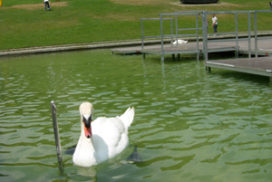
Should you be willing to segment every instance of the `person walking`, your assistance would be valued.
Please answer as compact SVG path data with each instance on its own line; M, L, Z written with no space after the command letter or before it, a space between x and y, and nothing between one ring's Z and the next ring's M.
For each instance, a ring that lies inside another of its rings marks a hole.
M44 0L44 9L47 10L51 10L49 2L49 0Z
M213 30L215 34L217 33L218 21L218 19L214 13L212 19L212 24Z

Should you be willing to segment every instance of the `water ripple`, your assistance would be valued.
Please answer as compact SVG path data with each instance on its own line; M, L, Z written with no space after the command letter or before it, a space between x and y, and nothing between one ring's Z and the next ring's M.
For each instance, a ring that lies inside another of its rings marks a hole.
M87 52L18 57L0 60L0 121L1 125L0 134L0 181L30 181L34 179L38 181L86 181L90 180L109 181L210 181L239 181L244 182L271 181L272 125L272 109L271 105L272 97L271 87L264 84L263 77L250 76L226 71L217 70L211 75L205 72L203 63L198 63L194 61L166 61L164 67L153 57L147 60L143 60L138 56L124 57L115 56L106 51L93 51ZM80 126L78 108L82 101L91 101L94 105L94 118L101 116L113 116L120 115L128 107L133 105L136 109L135 120L129 131L130 146L116 158L105 162L93 168L83 169L73 165L71 155L64 154L63 158L65 165L65 176L59 176L49 102L54 99L57 106L57 112L62 149L65 150L76 144L79 136ZM126 159L132 150L134 145L138 145L138 151L144 162L132 164L119 162Z

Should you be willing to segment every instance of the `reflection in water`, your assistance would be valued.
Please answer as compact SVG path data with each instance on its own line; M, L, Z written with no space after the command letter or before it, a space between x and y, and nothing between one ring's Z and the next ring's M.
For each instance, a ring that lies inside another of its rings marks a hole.
M162 78L164 87L163 87L165 90L166 86L166 81L165 77L166 79L165 72L165 67L164 60L161 60L162 74Z
M78 174L85 178L86 179L88 180L86 181L95 182L97 181L96 170L96 169L92 167L88 168L80 168L79 166L77 173L78 171Z
M0 121L1 125L0 160L0 181L30 181L35 178L39 181L168 181L170 176L173 181L236 181L246 182L253 181L270 181L272 173L271 163L272 143L271 107L272 97L271 87L267 86L267 79L262 77L219 70L214 69L213 74L207 74L204 69L203 62L192 61L188 60L174 61L166 60L162 64L158 58L142 60L140 56L123 57L112 55L106 51L92 51L87 52L56 54L0 59ZM83 101L92 101L95 105L94 118L109 113L107 117L115 116L130 106L135 106L136 110L135 121L129 130L129 138L131 145L126 150L115 158L92 168L81 168L73 165L71 154L63 154L65 176L60 176L58 170L49 102L54 99L57 106L61 142L63 151L77 143L80 127L78 110L79 104ZM138 151L144 162L132 164L124 162L133 150L134 143L138 145Z
M166 86L166 80L165 69L165 65L164 60L161 60L161 73L163 86L163 90L165 90ZM142 58L142 61L144 73L144 77L146 77L146 64L145 66L146 62L145 64L145 58Z

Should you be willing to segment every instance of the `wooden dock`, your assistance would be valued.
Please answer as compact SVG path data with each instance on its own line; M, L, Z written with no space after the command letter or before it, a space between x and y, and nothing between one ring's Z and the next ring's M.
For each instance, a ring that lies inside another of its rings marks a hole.
M251 39L250 46L246 39L239 41L239 50L238 54L251 55L251 58L238 58L219 60L209 60L205 62L206 69L211 71L211 68L217 68L247 73L258 75L267 76L272 80L272 41L271 37L267 38L268 39L263 38L258 40L257 49L255 49L255 39ZM153 45L145 46L145 50L142 50L141 46L129 47L113 49L112 52L116 54L126 55L131 54L154 54L158 55L162 54L161 51L161 44ZM167 55L171 54L173 55L182 53L184 54L197 53L197 48L196 50L197 42L188 42L190 43L179 46L173 46L170 44L164 44L164 54ZM235 42L226 42L214 41L209 44L209 52L218 53L229 51L236 51L236 46L237 46ZM203 46L202 42L199 42L199 49L200 53L203 53ZM258 56L265 56L263 57L255 57L256 51Z
M116 54L126 55L133 54L142 54L144 59L148 53L149 54L160 55L161 63L164 64L165 56L170 54L174 59L176 54L180 58L180 55L187 54L197 54L197 59L198 61L201 53L204 57L206 69L210 71L212 67L219 68L265 76L272 78L272 38L271 34L264 36L259 34L257 23L257 13L271 13L271 10L256 10L254 11L189 11L170 13L161 13L159 18L141 18L141 46L124 48L113 49L112 52ZM208 31L208 16L213 14L229 14L233 15L235 26L231 32L225 32L214 34L210 34ZM154 36L146 35L144 29L144 21L160 21L160 35ZM238 15L242 14L246 15L248 18L248 33L243 37L238 31ZM191 16L196 17L195 22L195 26L191 27L179 27L177 16ZM209 60L209 53L217 54L221 54L224 52L234 52L236 56L232 59L220 60ZM164 21L170 21L170 34L165 34ZM156 45L146 45L146 41L151 39L156 39L161 41ZM189 43L184 44L184 41L179 41L179 37L185 40L190 40ZM249 58L238 58L242 54L247 55ZM202 28L199 24L199 17L201 17L202 23ZM190 31L190 34L182 33L180 31ZM177 43L180 42L181 45L174 45L171 43ZM254 15L253 21L251 20Z
M112 53L121 55L142 54L153 54L160 55L162 54L161 49L161 44L157 44L155 45L149 45L144 47L144 49L140 46L124 47L112 49ZM197 51L196 46L197 48L197 43L195 42L189 42L189 43L177 46L174 46L168 43L169 44L164 44L164 54L166 55L175 54L182 53L180 54L192 53L196 53ZM209 43L209 48L211 51L209 52L218 52L218 53L230 51L235 51L236 49L236 45L234 41L232 41L226 42L224 39L224 42L220 42L220 39L217 39L217 41ZM258 45L257 43L258 50L257 54L261 56L267 56L272 55L272 38L268 37L267 39L263 38L259 40L258 41ZM249 54L250 51L251 55L255 54L255 40L251 39L250 45L251 49L249 51L248 47L248 41L246 39L240 40L239 41L239 54ZM199 41L199 49L200 53L203 53L203 43Z
M205 63L206 69L206 70L211 71L211 68L219 68L227 70L235 71L240 72L252 74L266 76L270 77L270 81L272 77L272 56L268 57L248 58L229 59L208 61Z

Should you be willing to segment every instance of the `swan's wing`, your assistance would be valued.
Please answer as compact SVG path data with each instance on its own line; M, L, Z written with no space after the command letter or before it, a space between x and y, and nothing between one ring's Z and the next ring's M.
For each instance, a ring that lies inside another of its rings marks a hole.
M132 123L134 119L135 111L134 107L130 107L120 116L116 118L118 118L122 121L126 129L127 131L129 127Z
M92 125L93 137L92 136L93 143L95 147L96 153L95 155L97 155L99 159L104 160L106 155L109 159L110 158L121 152L127 145L128 143L128 138L126 130L124 125L122 121L116 117L117 118L99 118L95 120Z
M117 146L122 136L126 131L124 125L120 119L116 118L110 118L100 117L95 120L92 125L92 130L94 137L99 137L99 140L102 140L108 148L109 147L113 147Z

